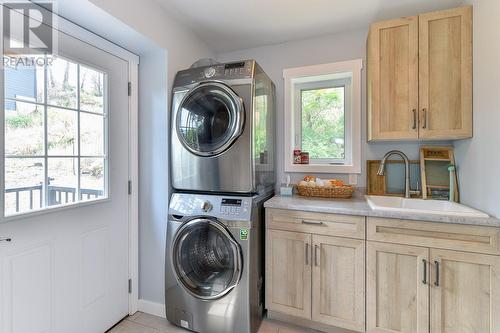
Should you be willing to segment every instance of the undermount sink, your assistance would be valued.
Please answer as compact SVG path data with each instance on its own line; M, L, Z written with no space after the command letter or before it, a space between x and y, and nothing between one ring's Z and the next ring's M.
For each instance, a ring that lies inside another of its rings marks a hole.
M468 217L487 218L490 216L489 215L461 204L448 201L415 199L409 199L400 197L378 196L367 195L366 198L369 205L373 210L384 211L390 211L406 213L434 214L439 215L448 215Z

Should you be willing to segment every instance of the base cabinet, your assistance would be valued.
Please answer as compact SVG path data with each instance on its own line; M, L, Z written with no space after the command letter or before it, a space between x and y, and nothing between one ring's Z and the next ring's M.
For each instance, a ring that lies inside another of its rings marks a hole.
M429 248L373 242L367 242L367 332L374 333L429 333L429 286L427 276L427 263L429 259Z
M346 234L346 224L341 216L331 215L327 216L306 214L299 216L301 222L296 223L298 213L290 212L290 229L296 229L298 225L303 225L313 232L319 233L299 232L268 228L271 226L283 228L288 219L285 212L269 211L265 212L267 217L266 242L266 309L273 313L290 316L296 319L303 319L301 323L317 329L331 331L338 327L352 331L365 332L365 239L359 239L321 235L327 228L331 235L339 227L339 234Z
M430 253L432 268L432 282L430 290L430 327L432 333L466 333L470 332L493 333L500 332L500 257L496 256L436 249L431 249Z
M415 333L500 333L500 228L368 217L343 216L334 214L266 209L266 307L269 317L326 332Z
M426 332L437 333L489 333L500 332L500 256L465 252L367 241L367 332L376 333L422 333Z
M365 274L364 270L365 242L362 240L313 235L312 290L312 320L324 324L364 332L364 296Z
M311 267L310 263L311 245L311 235L302 233L277 230L267 230L266 241L266 296L265 301L267 309L276 311L297 317L309 319L311 315Z

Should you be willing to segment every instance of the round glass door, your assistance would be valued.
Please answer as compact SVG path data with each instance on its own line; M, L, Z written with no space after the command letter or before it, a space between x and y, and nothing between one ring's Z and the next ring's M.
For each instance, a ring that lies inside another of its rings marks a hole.
M224 296L236 286L240 278L242 261L240 248L226 228L218 222L210 219L195 219L184 224L175 235L173 246L173 265L180 284L193 296L203 299L214 299Z
M176 124L178 137L185 148L197 155L204 156L211 156L219 154L228 149L241 134L243 128L244 116L244 108L241 98L235 94L233 90L224 84L216 82L206 82L200 84L189 91L184 97L180 104L177 115Z

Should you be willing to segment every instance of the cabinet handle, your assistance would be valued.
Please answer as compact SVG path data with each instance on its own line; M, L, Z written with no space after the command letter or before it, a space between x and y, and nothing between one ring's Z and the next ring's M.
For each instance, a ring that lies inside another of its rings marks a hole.
M422 282L425 286L427 283L427 260L425 259L422 260L423 264L423 278Z
M314 256L315 266L319 266L318 261L318 256L317 251L319 247L318 245L315 245L314 252Z
M309 264L309 243L306 243L305 246L305 263L307 267Z
M417 110L415 109L412 110L413 114L413 124L412 129L417 129Z
M321 221L314 221L302 220L302 224L318 225L322 225L324 223Z
M0 242L10 242L13 240L9 237L7 238L0 238Z
M422 128L424 129L427 129L427 109L425 108L422 109L423 113L423 124Z
M440 263L437 261L433 262L435 263L436 269L436 277L435 277L436 279L434 285L437 287L439 287L440 283L440 273L439 271L440 267Z

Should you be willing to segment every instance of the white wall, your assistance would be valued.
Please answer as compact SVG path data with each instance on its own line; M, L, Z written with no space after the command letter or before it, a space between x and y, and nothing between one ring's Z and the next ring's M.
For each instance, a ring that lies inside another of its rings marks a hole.
M213 57L214 55L210 47L201 40L192 32L175 19L173 16L152 0L89 0L153 41L159 46L168 51L168 82L171 83L177 71L189 67L192 63L200 58L207 57Z
M470 2L474 5L474 31L473 38L474 44L473 85L474 139L460 141L455 144L457 161L459 167L462 202L482 210L500 218L500 100L499 96L500 90L500 26L499 22L500 6L500 0L474 0Z
M139 84L139 183L139 289L139 297L145 301L164 304L164 269L165 247L168 201L170 193L168 167L169 104L172 81L177 71L188 67L199 58L213 57L214 53L208 46L156 4L148 0L137 1L131 0L90 0L95 4L131 27L156 44L157 48L140 51Z
M327 36L244 50L221 54L216 57L218 61L230 61L253 58L260 64L276 85L277 107L277 179L278 183L284 179L283 150L283 135L284 131L283 122L284 114L283 69L287 68L348 60L362 58L366 68L366 40L368 32L368 27L360 30ZM366 160L375 159L381 159L386 152L392 149L399 149L406 153L410 159L418 159L420 143L366 143L366 102L365 95L366 79L364 67L362 82L362 161L362 174L358 176L358 186L362 187L366 186ZM293 182L301 179L304 174L290 174ZM347 180L347 175L324 175L324 177L335 177Z

